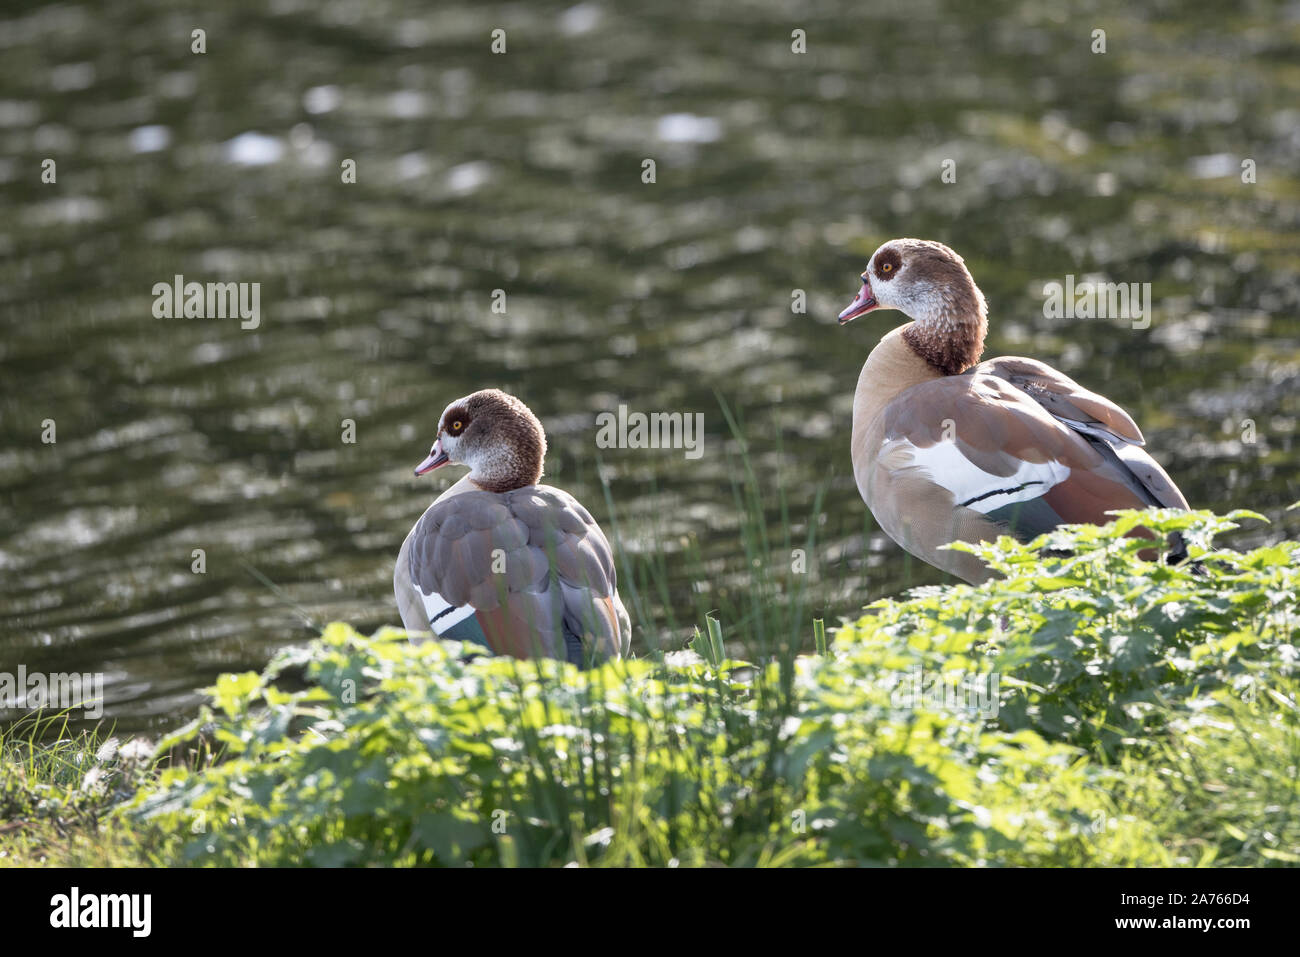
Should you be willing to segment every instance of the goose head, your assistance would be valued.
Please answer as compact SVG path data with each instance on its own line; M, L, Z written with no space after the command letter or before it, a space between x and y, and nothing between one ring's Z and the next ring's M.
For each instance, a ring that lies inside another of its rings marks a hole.
M861 276L862 287L854 301L838 315L840 324L844 324L874 309L896 309L917 322L954 321L984 319L986 308L984 298L961 257L946 245L933 241L913 239L895 239L882 244L873 254Z
M468 465L470 481L484 490L500 492L537 484L542 475L546 444L544 431L538 419L522 401L498 389L480 390L447 405L439 420L437 436L428 456L415 470L417 477L448 464Z
M861 276L862 286L854 300L838 316L841 325L876 309L895 309L914 321L904 336L912 348L947 374L955 374L975 363L982 352L987 323L987 306L984 298L960 255L945 245L929 240L904 238L887 241L874 252Z

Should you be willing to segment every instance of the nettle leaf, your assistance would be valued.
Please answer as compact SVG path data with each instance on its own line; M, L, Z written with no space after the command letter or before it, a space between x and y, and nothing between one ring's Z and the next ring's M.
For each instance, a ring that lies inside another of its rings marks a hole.
M1237 556L1237 560L1242 570L1271 570L1278 567L1284 567L1296 564L1297 555L1300 551L1294 543L1284 542L1276 545L1260 547L1242 556Z
M226 674L219 677L214 685L206 690L213 700L214 704L229 716L234 717L244 712L256 699L258 690L261 686L261 677L253 671L239 674Z
M795 782L802 781L808 764L814 756L828 749L836 741L836 735L833 729L822 728L800 737L782 756L777 765L778 774L788 780Z
M1149 665L1157 657L1159 646L1157 636L1143 633L1131 633L1111 636L1108 643L1109 652L1112 656L1114 670L1122 674L1135 672Z
M314 867L337 868L354 866L365 858L365 845L360 840L348 838L337 842L314 845L307 851L307 859Z
M429 849L441 862L449 864L464 861L472 857L476 851L488 845L492 840L491 826L462 812L454 812L447 814L422 814L416 820L412 828L412 838L422 847Z

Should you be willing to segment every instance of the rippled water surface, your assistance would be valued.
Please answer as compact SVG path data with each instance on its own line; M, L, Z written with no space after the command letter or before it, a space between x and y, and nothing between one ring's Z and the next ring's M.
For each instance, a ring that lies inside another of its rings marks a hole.
M638 640L682 640L701 609L743 609L752 560L738 534L740 458L718 398L737 413L763 497L773 562L788 563L784 526L801 542L814 522L808 610L833 620L909 585L942 580L886 541L858 499L848 460L851 397L862 359L898 314L835 325L870 251L893 235L939 238L963 254L992 305L989 353L1039 357L1127 407L1194 505L1260 509L1276 524L1241 534L1244 542L1298 532L1295 428L1300 409L1300 4L1139 4L936 3L764 2L474 4L266 0L227 3L201 16L164 2L9 7L0 18L0 669L104 671L109 717L130 730L175 724L219 671L257 668L276 646L308 637L312 624L342 618L365 630L396 621L391 565L407 529L449 477L412 478L446 402L481 387L502 386L527 400L549 431L549 480L572 490L612 530L601 474L614 504L625 576L643 580ZM1152 325L1044 318L1043 284L1068 275L1153 284ZM704 412L705 454L596 448L595 416L622 403L634 410ZM174 278L260 283L261 322L154 318L152 287ZM491 53L492 30L505 29L507 53ZM206 30L206 54L191 53L193 29ZM743 613L731 613L729 637L744 638ZM807 53L791 52L792 30L806 31ZM1106 30L1106 53L1091 53L1093 30ZM194 548L206 552L206 574L191 571ZM43 160L55 160L56 182L41 182ZM356 183L340 182L346 159L356 161ZM644 159L656 161L656 183L642 182ZM1257 182L1242 183L1242 160L1253 160Z

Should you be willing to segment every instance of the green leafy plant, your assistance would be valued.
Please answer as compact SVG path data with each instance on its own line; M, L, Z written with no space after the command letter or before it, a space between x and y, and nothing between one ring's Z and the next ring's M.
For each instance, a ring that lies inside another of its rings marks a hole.
M1008 539L974 548L1003 576L979 587L919 588L902 600L881 601L838 632L828 653L758 664L724 659L721 622L709 617L693 652L668 653L658 660L613 662L585 672L560 663L481 657L455 643L412 643L392 629L368 639L337 623L310 646L281 654L264 673L225 676L212 691L212 708L160 746L168 748L205 734L225 755L203 771L173 767L136 798L130 813L174 836L173 855L187 863L526 865L571 864L1052 864L1291 863L1300 837L1290 815L1297 797L1295 542L1240 554L1213 547L1213 538L1247 513L1122 513L1106 528L1066 528L1027 545ZM982 709L900 698L917 670L939 676L997 676ZM1136 525L1186 536L1195 565L1165 566L1137 557L1147 542L1123 537ZM288 672L300 672L306 689L282 690ZM1233 800L1215 798L1215 787L1232 788Z
M368 638L336 623L308 646L284 651L263 672L222 676L199 718L159 743L157 757L117 769L109 792L96 792L89 835L114 834L113 861L200 865L527 865L1285 866L1300 863L1300 741L1296 582L1300 543L1289 541L1243 553L1217 547L1213 540L1250 514L1121 512L1109 527L1069 527L1025 545L1010 539L972 547L1001 574L982 586L927 587L876 604L836 631L829 647L813 622L810 654L734 660L726 652L745 643L708 615L692 649L581 670L563 663L487 657L457 643L415 642L391 628ZM5 739L2 800L30 818L43 800L64 829L72 828L95 742L42 744ZM1140 524L1159 538L1177 530L1187 541L1192 563L1170 567L1138 556L1152 542L1125 537ZM0 861L15 855L13 839L0 832ZM67 846L53 856L65 863L84 859ZM30 831L16 858L35 858ZM61 847L42 832L41 856Z

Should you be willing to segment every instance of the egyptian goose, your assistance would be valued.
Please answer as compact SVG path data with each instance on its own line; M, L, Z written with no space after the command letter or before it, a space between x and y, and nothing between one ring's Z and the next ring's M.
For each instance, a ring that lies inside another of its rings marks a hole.
M852 459L858 489L882 529L909 553L972 584L982 582L992 574L976 556L940 547L954 541L989 541L1008 533L1026 541L1063 523L1105 524L1108 510L1154 506L1188 508L1186 500L1163 469L1141 448L1145 440L1130 416L1108 399L1087 390L1053 368L1030 358L1004 357L979 363L987 328L985 300L959 255L939 242L895 238L876 249L867 266L857 298L838 315L841 325L876 309L897 309L914 321L891 330L869 354L858 381L853 404Z
M414 470L417 477L448 464L466 464L471 471L441 494L416 523L402 544L394 574L394 589L405 629L484 645L493 652L520 657L554 657L577 664L627 654L630 640L630 620L617 592L615 567L609 543L588 511L567 492L540 483L547 442L540 422L521 400L490 388L453 401L442 414L431 454Z

